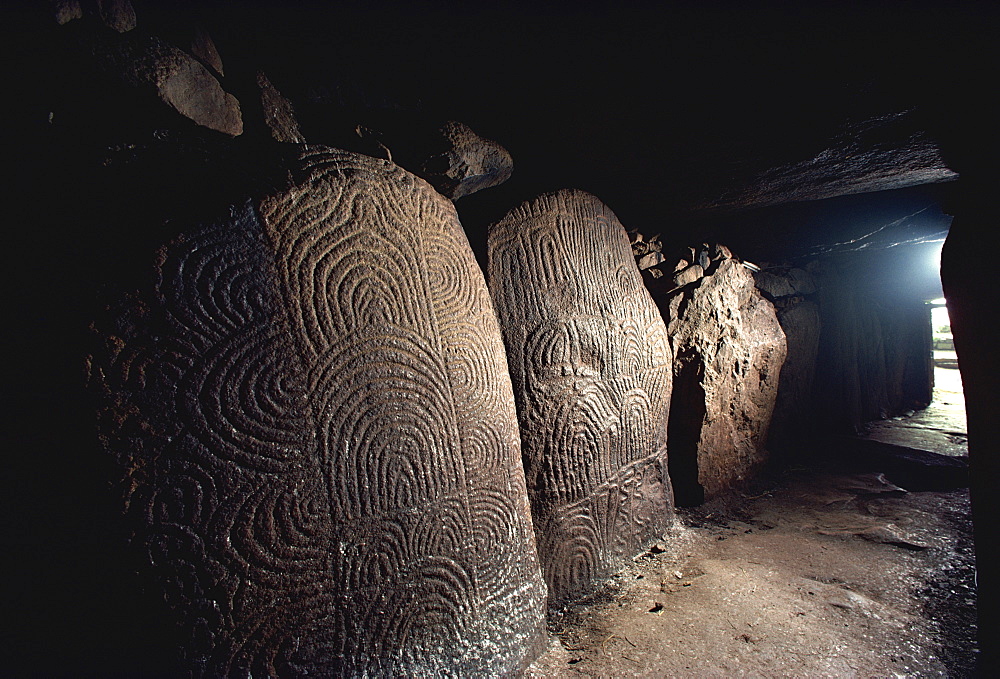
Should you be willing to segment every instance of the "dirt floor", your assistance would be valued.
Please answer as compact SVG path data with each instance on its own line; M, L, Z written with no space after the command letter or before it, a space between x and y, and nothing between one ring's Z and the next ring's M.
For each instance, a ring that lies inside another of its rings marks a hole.
M913 492L900 487L878 469L813 466L788 468L759 480L754 487L681 513L677 527L658 545L635 560L596 594L550 616L550 648L527 672L531 677L572 677L657 676L702 677L774 676L819 677L972 676L976 652L974 560L967 489ZM963 422L929 409L919 414L956 439L965 434ZM935 405L953 406L956 397L939 390Z

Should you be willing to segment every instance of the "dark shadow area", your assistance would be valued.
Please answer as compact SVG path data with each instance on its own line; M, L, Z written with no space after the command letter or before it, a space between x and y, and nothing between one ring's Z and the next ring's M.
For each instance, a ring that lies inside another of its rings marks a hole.
M700 505L705 499L704 489L699 480L698 449L706 403L702 381L704 365L693 351L686 355L682 354L674 357L675 371L668 424L668 463L675 503L679 508Z

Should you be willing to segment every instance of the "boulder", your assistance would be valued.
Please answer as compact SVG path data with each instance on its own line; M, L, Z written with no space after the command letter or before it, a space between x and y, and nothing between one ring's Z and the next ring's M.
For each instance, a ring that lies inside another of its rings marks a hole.
M660 264L664 261L664 257L660 251L651 251L636 259L636 263L640 270L648 269Z
M50 4L52 15L58 25L63 25L73 20L83 18L83 8L78 0L53 0Z
M788 270L787 274L792 286L797 294L806 295L811 295L817 291L815 279L809 271L801 268L792 268Z
M795 295L813 295L817 290L815 279L809 271L801 268L784 266L784 267L777 266L754 271L753 276L758 289L772 302Z
M136 25L136 14L130 0L96 0L97 13L102 23L107 27L117 32L122 33L132 30Z
M705 272L703 266L696 263L688 266L676 272L672 279L674 287L682 287L688 285L697 281L703 277Z
M766 296L769 300L773 301L780 298L794 295L796 291L795 287L789 276L783 275L770 271L762 270L753 272L753 277L758 290Z
M673 405L670 415L670 469L678 504L697 504L750 478L768 457L765 445L778 388L779 377L786 354L786 340L776 316L774 306L757 292L751 272L735 259L720 259L713 273L657 299L666 318L670 345L675 358Z
M456 121L448 121L437 131L429 154L422 162L416 172L432 184L442 194L454 200L483 189L498 185L510 178L513 167L513 161L508 151L496 142L481 137L464 124Z
M711 247L711 260L716 261L722 259L732 259L733 257L732 253L728 247L722 244L716 243Z
M198 676L392 676L513 675L544 645L546 592L536 553L521 458L513 394L491 300L453 206L423 181L384 161L319 147L300 147L289 163L288 184L230 209L227 215L188 228L150 257L152 288L123 296L94 327L102 347L90 360L91 383L100 395L101 440L119 463L127 517L146 564L187 638L181 655Z
M305 139L300 130L293 106L274 86L263 71L257 71L257 84L260 89L261 104L263 111L264 121L273 139L280 142L293 143L304 143Z
M661 253L662 249L662 245L659 239L660 235L656 234L648 238L644 236L641 232L635 230L627 232L633 255L638 259L648 254L655 253Z
M95 54L104 70L113 74L132 87L153 93L161 102L197 124L234 137L243 132L242 117L239 102L222 88L218 80L194 57L154 36L136 37L125 35L119 40L99 42L95 48Z
M221 76L225 75L223 62L214 41L202 24L194 24L190 42L190 53L198 58L204 64L213 70L217 75Z
M582 191L564 190L524 203L491 227L488 238L489 283L504 336L520 422L525 468L542 565L553 603L582 593L640 552L669 526L673 515L666 455L666 426L671 390L671 358L664 323L639 277L625 231L613 213L595 197Z

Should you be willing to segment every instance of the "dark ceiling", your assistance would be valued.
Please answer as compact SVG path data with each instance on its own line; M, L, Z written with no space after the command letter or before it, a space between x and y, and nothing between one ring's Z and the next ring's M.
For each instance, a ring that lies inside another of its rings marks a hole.
M663 233L680 241L717 235L749 252L794 240L789 256L864 234L874 215L893 221L939 200L940 188L933 185L880 199L841 202L842 221L856 221L858 232L843 234L815 211L796 209L743 217L701 208L752 183L764 170L806 162L870 119L906 113L889 137L925 132L933 140L943 126L960 135L966 115L976 112L969 92L988 93L997 71L996 2L649 2L605 3L541 0L534 2L385 1L305 2L134 0L138 30L169 38L198 20L208 27L227 67L226 86L235 85L234 73L261 68L294 103L308 141L338 146L359 122L375 128L419 126L456 118L509 149L515 160L514 176L506 184L459 200L458 209L475 248L481 246L485 228L512 207L543 192L571 186L592 192L609 205L628 228ZM26 81L46 78L63 65L47 66L29 37L12 30L12 70ZM855 220L843 206L856 205L867 217ZM926 223L928 232L940 231L941 219ZM800 223L805 213L814 233Z
M635 219L652 220L751 170L800 159L819 151L845 123L918 107L944 94L991 43L997 12L990 5L910 2L838 3L556 3L351 2L345 3L263 3L231 10L242 28L229 40L251 39L258 57L275 72L273 79L297 102L332 90L336 105L458 119L506 145L514 156L519 180L545 190L571 185L599 193L626 221L638 204L657 202L660 208L635 210Z
M955 92L997 64L993 35L998 13L993 3L911 2L836 3L770 2L591 3L550 1L530 3L423 2L265 3L214 4L202 13L214 24L221 50L253 54L297 106L309 141L336 143L331 121L346 116L392 125L392 121L458 119L508 147L515 160L515 174L507 184L458 201L459 209L471 238L513 206L544 191L573 187L591 191L611 206L627 227L686 236L707 216L696 208L747 182L765 169L810 159L850 126L875 117L907 111L908 130L931 129Z

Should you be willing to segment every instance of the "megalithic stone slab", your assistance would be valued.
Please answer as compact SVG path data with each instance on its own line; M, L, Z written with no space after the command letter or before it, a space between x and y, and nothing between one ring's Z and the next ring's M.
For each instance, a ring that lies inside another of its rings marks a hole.
M423 181L384 161L318 147L303 147L289 188L233 208L227 218L190 231L161 249L153 289L116 306L102 335L108 350L92 358L93 376L105 393L101 433L122 464L128 516L187 638L183 654L195 674L211 676L423 676L511 674L542 648L546 592L536 552L521 459L514 401L492 303L452 204Z
M767 460L767 435L776 400L780 374L786 355L786 340L772 304L757 291L752 274L738 260L723 256L709 267L707 275L675 291L662 300L675 361L674 390L675 403L670 422L671 467L678 504L698 504L752 477Z
M644 548L670 525L673 516L666 457L667 425L672 375L671 358L664 322L640 279L624 229L613 213L594 196L580 191L565 190L522 204L492 227L489 234L489 282L504 335L519 414L527 480L543 569L553 603L580 594Z

